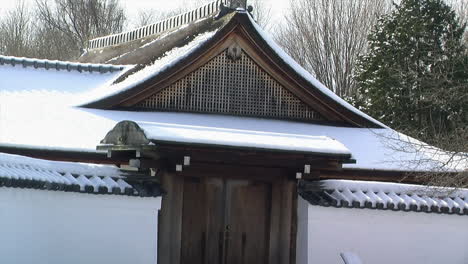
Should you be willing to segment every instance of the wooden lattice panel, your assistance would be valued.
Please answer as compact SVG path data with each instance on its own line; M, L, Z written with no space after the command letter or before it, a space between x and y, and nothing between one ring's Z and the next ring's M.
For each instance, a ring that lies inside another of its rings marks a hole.
M202 112L227 114L247 116L308 120L323 120L322 116L307 105L281 85L262 69L247 55L243 51L239 58L234 61L228 56L229 52L225 51L195 71L156 94L135 105L135 107L151 110Z

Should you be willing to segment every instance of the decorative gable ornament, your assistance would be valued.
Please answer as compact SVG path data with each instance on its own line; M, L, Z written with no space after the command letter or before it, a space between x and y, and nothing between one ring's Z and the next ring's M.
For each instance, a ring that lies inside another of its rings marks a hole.
M229 47L227 51L227 55L231 60L236 61L241 58L242 54L242 49L236 42Z
M124 146L125 145L134 145L132 146L146 145L150 143L143 131L135 122L131 121L121 121L110 131L109 131L104 139L100 142L101 144L114 145Z

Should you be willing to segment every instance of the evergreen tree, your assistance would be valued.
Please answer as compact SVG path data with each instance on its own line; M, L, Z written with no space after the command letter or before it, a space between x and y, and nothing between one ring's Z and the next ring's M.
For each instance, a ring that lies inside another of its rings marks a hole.
M441 0L402 0L400 5L396 5L394 11L380 19L369 37L369 53L360 59L356 78L358 82L358 93L355 98L355 104L364 111L392 127L429 143L445 147L441 142L440 138L461 137L466 143L468 131L468 56L467 49L463 41L463 36L466 26L460 24L453 10Z

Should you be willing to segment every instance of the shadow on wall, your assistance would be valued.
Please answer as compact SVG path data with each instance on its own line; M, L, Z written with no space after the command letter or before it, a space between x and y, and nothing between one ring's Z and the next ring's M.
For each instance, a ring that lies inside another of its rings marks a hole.
M349 252L342 252L344 253L340 253L340 255L344 262L344 264L363 264L360 258L356 254Z

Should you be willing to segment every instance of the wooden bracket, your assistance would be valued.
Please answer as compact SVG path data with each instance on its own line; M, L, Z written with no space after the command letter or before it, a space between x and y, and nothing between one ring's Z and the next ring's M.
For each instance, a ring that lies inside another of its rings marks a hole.
M296 179L302 179L302 173L301 172L297 172L296 175Z
M189 156L185 156L184 155L183 160L181 164L176 164L176 172L182 172L184 167L186 167L190 166L191 162L191 157Z

